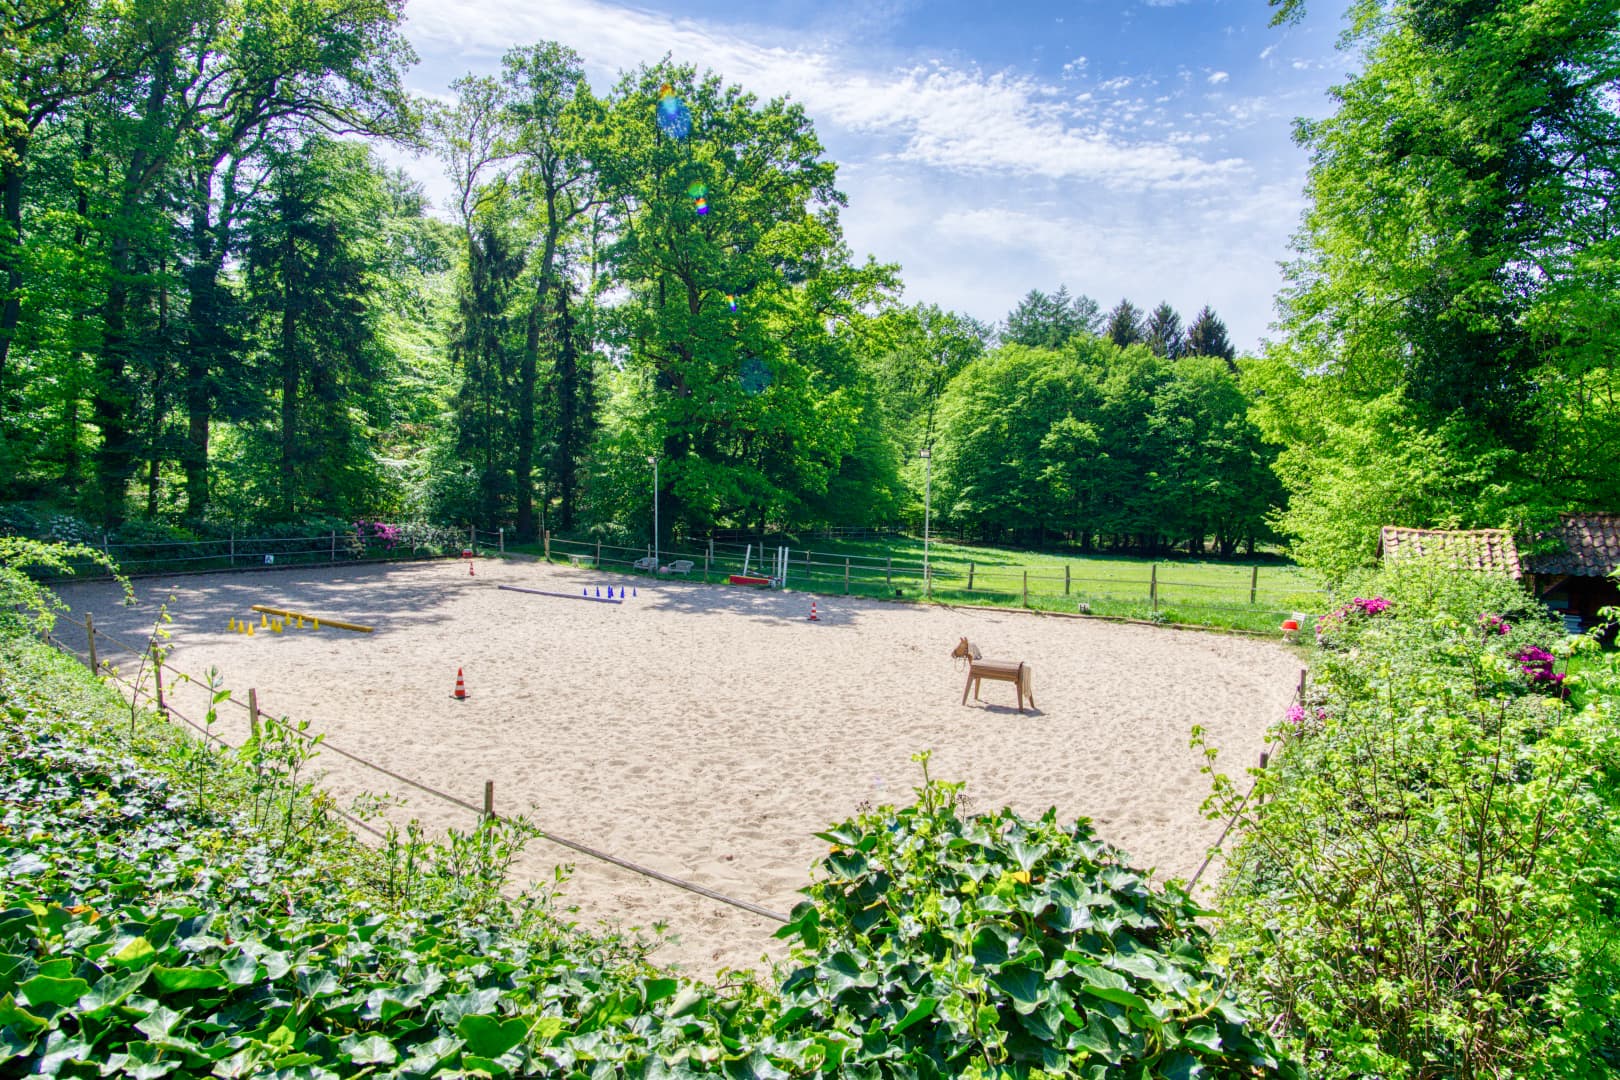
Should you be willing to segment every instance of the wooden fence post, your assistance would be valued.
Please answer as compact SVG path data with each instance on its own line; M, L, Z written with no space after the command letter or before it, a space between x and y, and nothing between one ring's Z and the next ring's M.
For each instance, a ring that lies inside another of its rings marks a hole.
M1028 608L1028 569L1023 570L1023 587L1022 606Z
M705 584L709 584L710 568L711 559L709 554L705 554L704 561L704 580Z
M595 568L600 569L601 567L601 541L599 537L596 543Z
M85 620L88 638L88 648L90 669L93 674L97 673L99 668L93 623L93 615L87 611Z
M494 780L486 780L484 791L484 807L483 814L484 818L489 819L494 817Z
M975 563L970 560L968 581L967 584L967 590L971 592L974 587L975 567Z
M845 596L850 595L851 587L851 560L849 556L846 556L845 579Z
M260 713L258 704L256 688L250 688L248 692L250 728L252 738L256 743L260 737Z
M1249 601L1252 606L1256 603L1258 572L1258 564L1252 568L1251 579L1250 597Z
M498 550L500 554L504 555L504 527L498 527Z
M1064 596L1070 595L1070 581L1071 569L1070 564L1065 563L1064 568L1064 575L1065 581Z
M336 560L336 534L334 528L330 533L330 557L329 561L334 564Z
M1156 563L1150 566L1150 601L1153 611L1158 611L1157 581L1156 578Z
M546 561L550 562L550 537L549 530L543 530L544 554Z
M1305 699L1305 694L1308 674L1307 669L1301 668L1297 693L1298 697L1298 702L1303 706Z
M892 586L892 556L886 556L885 576L886 582L886 586Z
M229 551L230 565L234 569L235 547L235 531L233 527L231 534Z
M158 710L168 716L163 694L161 653L159 647L154 643L151 647L151 655L153 663L156 702Z
M469 525L469 540L468 544L469 550L476 552L476 525Z
M712 535L708 538L707 545L707 559L712 561L714 556L714 541Z

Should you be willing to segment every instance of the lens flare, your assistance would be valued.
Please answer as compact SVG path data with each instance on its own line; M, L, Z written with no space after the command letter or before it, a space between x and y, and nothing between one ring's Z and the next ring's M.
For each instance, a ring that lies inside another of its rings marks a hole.
M752 396L763 392L772 383L772 372L765 362L756 357L749 357L741 364L740 381L743 391Z
M686 105L672 91L668 94L661 96L656 108L656 123L660 130L668 137L675 139L684 139L691 131L691 117Z
M738 308L736 297L731 294L727 294L725 298L730 312L733 313L737 312Z
M700 216L708 215L709 209L706 199L698 197L695 201L695 211Z
M700 182L693 182L687 189L687 195L694 199L705 197L707 193L706 185Z

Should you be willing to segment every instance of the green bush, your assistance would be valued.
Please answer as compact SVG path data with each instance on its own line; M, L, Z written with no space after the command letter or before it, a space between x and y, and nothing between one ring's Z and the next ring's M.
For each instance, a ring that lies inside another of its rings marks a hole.
M1359 598L1389 600L1388 609L1371 614L1359 607L1328 624L1314 664L1313 700L1282 729L1288 742L1245 805L1232 782L1218 776L1214 812L1241 812L1240 842L1221 893L1222 937L1242 978L1290 1032L1296 1053L1320 1077L1601 1076L1620 1056L1620 968L1614 946L1620 878L1620 745L1620 678L1578 710L1556 694L1540 694L1514 656L1528 646L1563 648L1548 615L1521 589L1502 579L1433 566L1407 565L1356 582Z
M953 1076L1203 1077L1294 1076L1267 1035L1228 991L1229 975L1207 957L1208 935L1196 922L1199 910L1179 887L1157 888L1094 835L1085 821L1060 826L1053 811L1031 822L1006 810L965 819L956 812L960 785L931 782L926 780L911 808L879 808L820 835L834 847L822 865L823 875L780 936L796 938L796 970L782 986L783 1024L788 1031L805 1031L828 1043L840 1076Z

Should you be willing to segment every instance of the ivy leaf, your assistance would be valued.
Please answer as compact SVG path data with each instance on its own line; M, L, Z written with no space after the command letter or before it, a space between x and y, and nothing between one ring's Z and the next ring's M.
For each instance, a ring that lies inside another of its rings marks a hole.
M85 980L78 978L54 978L38 975L20 984L19 989L27 996L29 1004L66 1006L77 1002L91 987Z
M221 964L221 968L232 984L239 985L247 985L253 982L257 976L258 968L258 962L254 957L244 952L224 960Z
M513 1018L503 1022L494 1017L481 1015L470 1015L462 1018L455 1030L465 1041L470 1052L482 1057L495 1058L520 1044L528 1033L528 1023L521 1018Z
M990 982L1012 998L1016 1011L1022 1014L1032 1013L1040 1003L1042 984L1042 979L1039 973L1026 967L1014 967L1005 969L990 976Z
M229 985L226 976L217 970L205 968L175 968L158 966L153 969L154 980L164 989L173 992L217 988Z
M904 1016L900 1022L891 1029L892 1034L898 1035L934 1013L939 999L932 997L924 997Z
M156 951L148 940L143 936L137 936L130 940L110 958L112 962L125 967L134 967L145 963L156 955Z
M398 1052L391 1042L379 1035L373 1034L362 1038L352 1035L343 1039L339 1044L340 1048L355 1065L376 1064L392 1064L399 1059Z

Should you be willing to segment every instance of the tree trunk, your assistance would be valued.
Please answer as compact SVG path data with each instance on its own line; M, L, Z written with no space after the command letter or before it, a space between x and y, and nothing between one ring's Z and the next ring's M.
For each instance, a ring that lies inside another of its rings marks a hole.
M212 398L209 383L218 346L220 313L217 292L217 278L221 252L217 252L210 220L212 197L212 171L201 171L195 180L190 225L193 260L187 274L189 298L188 345L184 361L186 377L187 438L181 455L185 473L187 519L200 521L206 513L208 501L208 456Z
M284 291L281 326L281 405L280 410L281 440L280 453L282 514L289 520L297 513L296 481L296 439L300 369L297 341L298 328L296 311L298 284L296 244L293 229L295 224L290 218L281 223L285 231L283 271Z
M17 164L0 165L0 252L0 266L4 272L0 284L0 355L0 432L6 431L8 425L4 422L6 403L4 392L6 366L10 345L20 320L20 301L23 278L21 204L24 170L19 156L26 148L26 139L13 137L8 144L8 149L19 157Z

